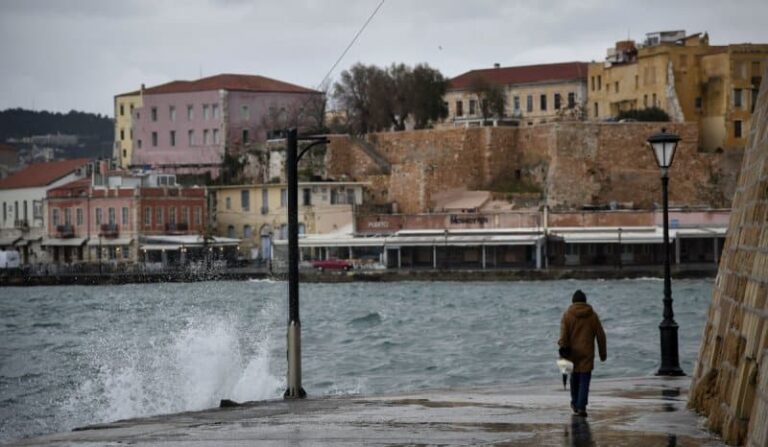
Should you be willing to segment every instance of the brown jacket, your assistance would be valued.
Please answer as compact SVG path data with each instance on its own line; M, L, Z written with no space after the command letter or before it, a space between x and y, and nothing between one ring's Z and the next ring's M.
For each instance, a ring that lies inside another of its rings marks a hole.
M570 347L571 353L568 358L574 363L574 372L588 372L593 370L595 353L594 348L595 338L597 340L601 362L607 359L606 337L598 316L589 304L579 302L571 305L564 314L561 321L560 338L557 344L561 347Z

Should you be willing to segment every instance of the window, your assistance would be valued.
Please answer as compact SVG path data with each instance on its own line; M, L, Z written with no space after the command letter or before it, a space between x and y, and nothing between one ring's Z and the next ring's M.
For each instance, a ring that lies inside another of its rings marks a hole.
M194 118L194 106L192 105L187 105L187 117L188 121L192 121Z
M168 217L168 221L170 225L175 225L177 220L177 216L176 207L170 207L169 210Z
M120 140L123 141L125 140L124 135L124 129L121 128L120 131Z
M181 209L182 211L181 222L187 224L188 224L190 220L189 218L190 216L188 207L182 207Z
M170 131L170 145L173 147L175 147L176 143L176 132L174 131Z
M127 150L123 149L122 154L122 156L124 159L127 158Z
M476 100L470 99L469 102L469 115L472 116L476 114L476 110L477 102Z
M595 91L595 84L596 86L595 80L595 76L593 76L590 78L591 84L591 90L594 91Z
M742 106L743 101L742 96L742 89L734 89L734 97L733 101L734 107L739 108L743 107Z
M194 144L194 130L190 129L189 131L188 129L188 146L193 146Z
M456 111L455 115L458 117L462 117L463 115L463 102L461 101L456 101Z
M648 106L648 96L646 93L643 98L644 107L647 108Z
M598 117L599 113L599 109L598 104L596 101L594 104L594 117Z
M103 212L101 208L96 208L95 211L95 221L96 225L101 225L102 221L102 216Z
M210 118L209 107L207 104L204 104L203 107L203 117L206 121L207 120Z
M176 119L176 110L175 106L169 106L169 117L172 122L174 122Z
M77 226L82 226L83 224L83 209L81 208L77 208L76 211L76 222Z
M213 144L219 144L219 129L213 129Z
M158 136L157 132L152 132L152 143L153 147L157 147L158 143Z
M263 190L262 188L262 208L261 210L262 214L267 214L269 209L269 198L268 189L264 188Z
M558 110L561 108L561 97L560 93L555 93L554 98L554 107L557 111Z
M72 223L72 217L71 208L65 208L64 211L64 223L67 225L71 225Z
M657 106L657 102L656 93L653 93L652 96L652 106L655 107Z
M250 114L249 107L246 105L242 105L241 110L241 118L245 120L249 120L250 118Z
M202 225L202 212L201 207L195 207L194 210L194 223L197 227L198 226Z
M307 188L303 188L302 190L303 194L303 200L302 204L305 206L311 206L311 189Z
M43 217L43 202L40 200L37 200L33 201L33 218L36 219L42 219Z
M735 120L734 123L734 138L742 138L742 121L740 120Z
M214 119L218 119L219 117L219 108L218 104L214 104L211 106L212 112L212 114Z
M120 116L124 116L124 105L122 104L120 104L119 108L119 112Z
M60 217L59 213L60 213L58 208L53 208L52 213L52 218L53 226L58 226L60 223Z
M679 57L679 62L680 68L684 68L687 67L687 55L683 54L682 53Z
M568 108L573 108L576 106L575 101L575 93L571 92L569 93L568 94Z
M601 90L602 86L602 80L600 75L598 75L597 78L597 90Z
M226 197L225 202L225 208L228 210L232 209L231 208L231 197Z
M249 211L250 207L250 200L249 191L247 190L242 190L241 193L241 209L244 211Z
M227 229L227 237L230 238L234 238L236 237L234 225L229 225Z
M287 205L287 190L286 188L282 188L280 192L280 206L282 207L286 207Z
M142 148L142 140L140 139L138 140L137 141L137 148L140 149Z
M520 100L519 96L514 96L513 99L513 109L515 112L519 112L520 110Z
M24 221L27 221L28 217L28 204L27 200L24 200L23 203L23 217Z
M619 93L619 82L617 81L615 81L614 86L615 93Z
M697 109L701 109L702 107L702 99L700 96L695 98L695 108Z
M533 97L532 95L528 95L527 98L527 106L526 111L528 112L532 112L533 110Z
M243 230L243 238L250 239L252 236L252 227L249 225L244 225Z
M156 120L157 122L157 109L156 107L152 107L151 110L151 121L155 122Z
M247 144L249 141L249 133L248 129L243 129L242 132L242 142L243 144Z
M129 225L128 224L129 216L129 209L126 207L122 207L121 214L121 224L125 226Z
M108 223L113 226L116 222L116 214L115 209L114 207L110 207L109 209L108 207Z
M540 95L540 110L542 111L546 111L547 109L547 97L545 94L541 94L543 95Z
M203 144L205 145L209 145L210 143L210 138L209 131L208 129L204 129L203 132Z
M639 87L639 76L637 75L636 74L634 78L635 82L635 89L638 89Z
M144 213L143 218L145 227L146 226L151 226L152 214L151 207L145 207L144 209Z
M164 209L160 207L156 208L156 224L159 225L163 225L164 223Z
M3 221L4 223L7 219L7 207L6 202L3 202Z

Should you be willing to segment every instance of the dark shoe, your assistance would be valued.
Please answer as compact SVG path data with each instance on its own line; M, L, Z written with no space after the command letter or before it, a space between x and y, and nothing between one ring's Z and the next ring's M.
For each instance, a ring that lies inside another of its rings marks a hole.
M577 410L573 404L571 404L570 407L574 415L578 415L579 411Z
M577 414L581 417L588 417L588 413L584 410L579 410Z

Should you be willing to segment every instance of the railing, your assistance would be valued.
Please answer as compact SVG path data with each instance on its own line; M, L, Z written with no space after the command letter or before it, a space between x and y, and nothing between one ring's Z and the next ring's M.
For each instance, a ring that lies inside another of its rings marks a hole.
M188 223L183 222L181 223L165 223L165 230L166 234L177 234L184 233L188 231L189 227Z
M70 224L66 224L62 225L59 225L56 227L57 237L62 238L72 238L75 236L75 232L74 227Z
M114 238L118 237L119 233L119 228L118 224L112 224L108 223L106 224L102 224L100 228L100 236L107 238Z
M16 219L14 222L14 227L17 229L24 230L28 230L29 228L29 223L27 219Z

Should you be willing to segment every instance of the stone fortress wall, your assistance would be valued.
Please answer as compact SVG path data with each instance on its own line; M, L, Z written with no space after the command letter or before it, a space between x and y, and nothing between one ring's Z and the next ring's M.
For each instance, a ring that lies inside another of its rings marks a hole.
M768 81L762 83L739 179L734 196L727 238L723 252L704 331L697 364L693 376L689 401L690 407L707 416L708 427L721 434L727 443L757 447L768 447Z
M724 207L729 204L736 181L740 157L729 154L700 152L698 131L696 123L631 123L555 122L520 128L506 127L464 128L378 133L364 137L365 144L389 163L388 172L361 148L358 140L345 136L334 136L325 157L326 173L330 178L372 181L371 198L376 203L396 202L399 213L428 213L434 205L433 194L450 189L487 190L536 193L553 209L570 209L613 202L632 203L634 207L649 209L659 202L660 192L659 171L645 140L663 126L682 137L670 177L670 200L672 205Z

